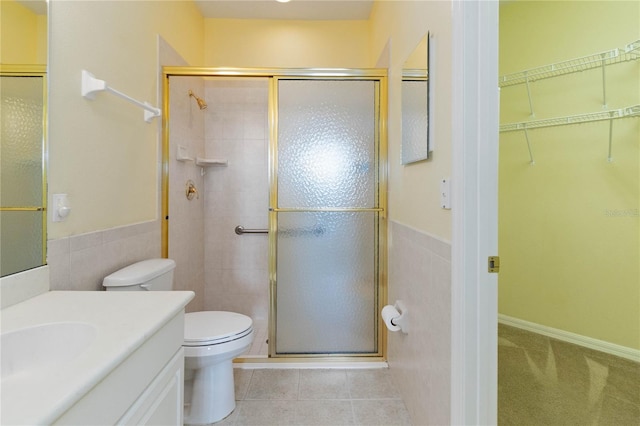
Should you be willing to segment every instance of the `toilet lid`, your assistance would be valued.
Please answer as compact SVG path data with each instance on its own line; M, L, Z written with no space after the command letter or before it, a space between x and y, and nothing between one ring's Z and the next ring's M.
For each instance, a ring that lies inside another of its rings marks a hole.
M217 311L203 311L201 312L193 312L185 314L185 333L184 342L185 346L200 346L223 343L243 337L251 332L252 328L252 318L235 312Z

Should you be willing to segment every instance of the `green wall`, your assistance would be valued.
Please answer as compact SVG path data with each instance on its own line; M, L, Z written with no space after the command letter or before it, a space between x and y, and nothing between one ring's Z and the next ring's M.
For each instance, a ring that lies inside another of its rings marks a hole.
M640 117L613 121L612 162L608 162L609 122L603 122L530 130L529 136L536 165L530 165L524 132L500 133L499 236L501 263L499 286L499 312L508 316L640 350L640 174ZM501 75L610 50L640 39L640 3L607 1L589 2L538 2L519 1L503 4L500 9L500 71ZM531 117L525 85L501 88L501 124L603 111L602 71L598 69L531 83L535 117ZM640 104L640 59L606 67L607 110Z

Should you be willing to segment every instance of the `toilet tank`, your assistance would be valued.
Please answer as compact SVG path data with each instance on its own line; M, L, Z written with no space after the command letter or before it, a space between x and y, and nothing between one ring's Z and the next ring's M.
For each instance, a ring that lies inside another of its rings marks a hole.
M173 282L173 275L175 267L175 261L171 259L150 259L135 263L117 271L104 278L103 285L107 291L167 291L172 290Z

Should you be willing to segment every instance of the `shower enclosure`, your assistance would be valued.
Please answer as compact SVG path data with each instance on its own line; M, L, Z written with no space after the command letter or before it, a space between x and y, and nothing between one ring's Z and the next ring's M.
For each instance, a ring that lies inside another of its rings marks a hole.
M203 250L191 252L204 258L202 280L200 309L236 311L251 316L256 324L265 324L264 336L258 332L256 339L268 342L262 355L272 358L293 357L374 357L384 355L379 311L386 298L385 271L386 144L385 135L386 111L386 70L259 70L164 67L165 108L163 218L164 256L177 258L189 251L188 244L205 245ZM198 189L199 200L183 201L185 180L191 180ZM203 212L201 220L184 219L187 210L193 210L196 218ZM177 288L188 288L176 273ZM209 106L201 112L197 106L202 102ZM246 233L234 231L240 225ZM185 258L184 265L194 262Z

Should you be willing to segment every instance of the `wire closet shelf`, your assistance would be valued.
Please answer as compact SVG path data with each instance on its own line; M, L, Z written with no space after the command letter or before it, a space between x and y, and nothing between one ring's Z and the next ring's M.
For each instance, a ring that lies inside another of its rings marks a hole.
M574 59L564 61L529 69L515 73L500 76L498 83L500 88L525 84L530 108L531 116L535 116L533 101L530 84L536 81L584 71L592 69L600 68L602 76L602 89L603 109L607 107L607 101L606 68L611 65L640 59L640 40L636 40L622 48L618 48Z
M640 116L640 104L625 108L599 112L574 115L569 116L523 122L511 123L505 124L500 126L500 132L525 131L523 130L576 124L625 118Z
M505 87L523 84L543 79L550 78L615 64L635 60L640 58L640 40L636 40L622 48L618 48L607 51L573 59L529 69L514 73L504 75L499 77L499 87Z
M535 116L531 92L530 83L535 81L598 68L602 69L602 86L603 108L606 108L606 77L605 70L607 66L640 59L640 40L636 40L622 48L613 49L608 51L534 68L511 74L507 74L499 77L499 88L526 84L527 93L531 115ZM598 112L535 120L504 124L500 126L500 132L506 132L523 131L526 141L530 158L530 164L535 164L529 137L528 130L550 127L605 121L609 121L609 140L608 161L612 162L612 147L613 121L621 118L640 117L640 105L634 105L625 108L608 110Z

